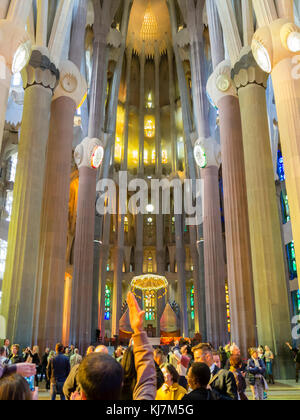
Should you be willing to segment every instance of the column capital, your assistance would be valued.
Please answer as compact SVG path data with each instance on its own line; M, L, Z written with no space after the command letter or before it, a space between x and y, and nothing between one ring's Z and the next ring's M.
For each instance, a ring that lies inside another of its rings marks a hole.
M59 82L54 92L53 101L61 97L67 97L72 99L76 103L76 108L80 106L86 98L87 90L87 83L85 79L81 74L79 70L75 64L68 60L64 61L60 67L60 77Z
M221 158L221 148L219 144L218 144L216 140L210 137L211 138L201 138L196 141L194 148L194 157L196 162L199 167L203 169L214 166L218 168L220 167L222 159Z
M76 163L79 169L83 167L87 167L93 169L98 169L103 161L104 154L104 150L102 141L96 138L91 138L87 137L77 146L75 150L74 157Z
M278 19L267 26L259 28L254 35L252 42L252 49L253 55L259 66L270 74L277 64L283 60L288 58L292 58L299 55L300 49L300 29L296 24L291 22L287 19Z
M50 61L48 48L43 47L35 47L32 52L30 59L27 66L22 70L23 83L24 91L29 87L36 85L39 85L49 89L53 92L58 82L60 75L59 71L55 65Z
M219 102L223 97L228 96L232 96L237 97L237 93L236 88L231 78L231 64L230 60L225 60L217 66L212 74L209 78L207 84L207 92L214 105L217 107Z
M265 89L267 86L268 74L261 69L257 64L250 47L246 47L242 49L239 59L232 69L231 74L232 79L237 89L243 88L250 84L255 84L261 86Z
M7 66L13 73L21 71L22 69L27 63L30 57L31 47L31 43L29 35L23 26L12 21L4 20L0 20L0 56L4 57Z

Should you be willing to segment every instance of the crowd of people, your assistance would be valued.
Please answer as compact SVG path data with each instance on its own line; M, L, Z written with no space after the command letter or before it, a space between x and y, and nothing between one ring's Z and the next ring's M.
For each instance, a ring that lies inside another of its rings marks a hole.
M274 384L273 368L274 356L269 347L251 348L249 361L244 360L236 343L215 351L209 343L202 343L192 346L190 340L175 341L174 346L159 346L153 349L143 328L144 313L139 307L134 295L129 292L128 303L131 327L134 332L128 348L119 346L111 356L107 347L103 345L88 348L84 358L75 346L65 347L59 343L53 352L47 348L40 359L38 346L27 348L20 352L19 346L15 344L11 346L9 340L5 340L4 346L0 348L0 400L31 400L38 399L38 385L45 379L46 389L50 391L50 399L55 400L58 394L61 400L153 400L164 401L248 400L246 390L250 386L254 400L266 399L268 388L267 382ZM287 343L295 358L298 382L300 366L300 351ZM28 378L35 378L33 388L29 383Z

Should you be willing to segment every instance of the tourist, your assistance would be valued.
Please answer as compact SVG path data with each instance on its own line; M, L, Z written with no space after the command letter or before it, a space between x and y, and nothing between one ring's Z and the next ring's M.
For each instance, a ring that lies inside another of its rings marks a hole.
M247 386L245 377L247 373L243 373L242 368L243 370L243 363L241 359L241 357L236 354L230 357L230 368L229 370L233 373L236 382L239 400L243 401L248 400L246 393Z
M4 347L0 347L0 364L4 365L8 363L9 359L8 359L6 351Z
M180 349L176 348L174 351L174 355L177 361L177 371L179 375L179 385L180 385L186 389L187 389L187 379L186 381L187 370L189 366L190 362L190 358L188 356L188 347L187 345L183 345Z
M220 346L222 347L219 347L219 351L221 362L221 369L224 369L226 365L227 361L228 360L226 351L225 351L224 347Z
M3 378L0 381L0 400L5 401L30 401L38 399L38 393L37 389L33 392L31 391L29 386L26 380L21 376L17 374L13 374Z
M70 356L71 358L69 347L66 347L64 353L65 356L68 357L69 361L70 360Z
M10 341L9 339L5 339L4 342L4 346L3 346L5 350L6 356L8 358L9 358L11 354L10 345Z
M74 393L79 393L80 391L78 380L78 372L80 364L76 364L71 370L64 384L63 388L63 392L67 400L71 400ZM93 353L94 353L95 349L95 347L93 346L89 346L86 353L86 356L88 356Z
M214 363L220 370L222 367L221 360L219 352L213 352L213 357Z
M101 353L95 353L87 357L79 367L78 378L80 386L80 394L74 395L72 399L91 400L120 400L123 378L123 368L115 359L108 355ZM154 400L156 393L156 384L155 367L153 357L153 349L143 328L144 318L145 312L141 310L133 294L129 293L127 299L129 311L130 324L133 331L133 349L137 379L136 385L133 394L133 400Z
M8 364L11 365L17 364L19 363L23 363L24 361L23 357L19 355L20 346L17 344L13 344L11 348L11 353L10 355Z
M39 348L38 346L34 346L32 352L30 348L27 348L25 351L25 361L28 362L33 363L35 364L37 369L37 373L35 377L35 386L38 387L39 383L38 375L40 372L40 368L41 364L39 354Z
M275 384L273 373L274 354L272 352L268 346L265 346L265 353L266 371L269 382L269 384Z
M264 400L264 394L267 389L267 385L264 377L266 369L263 360L259 357L259 353L257 348L251 348L250 351L250 355L251 357L248 362L247 369L247 373L248 371L250 385L253 397L253 400Z
M82 357L79 353L79 349L75 348L77 349L74 349L74 353L70 358L70 367L71 369L75 366L80 364L82 361Z
M300 345L298 348L294 348L289 344L291 343L286 343L286 344L293 354L294 355L294 359L296 372L296 383L300 382L299 381L300 363Z
M208 387L209 381L210 383L211 373L209 367L203 363L193 363L188 373L188 382L189 388L193 391L183 397L181 401L208 401L217 399L214 393Z
M157 391L156 400L160 400L160 401L164 400L175 401L181 400L187 392L186 389L179 385L179 379L180 377L178 372L172 364L167 364L162 368L162 372L164 376L164 383L161 388Z
M75 353L75 347L76 346L72 345L70 347L70 354L69 352L70 355L70 359Z
M241 351L239 347L234 343L230 346L229 350L230 352L230 356L228 360L226 361L225 368L226 370L230 370L231 366L231 357L233 356L241 360L242 366L240 367L240 371L246 374L247 364L242 361L241 355Z
M45 377L46 383L46 390L49 390L50 388L50 383L48 380L47 375L48 357L51 349L47 348L46 347L44 355L42 356L41 365L41 374L40 381L42 382L44 377Z
M238 396L236 384L235 379L232 373L228 371L220 369L215 365L213 357L213 352L211 346L208 344L200 344L192 349L194 356L195 362L200 363L204 363L210 368L211 374L210 387L215 393L218 399L225 400L237 400Z
M124 351L124 350L122 346L120 346L115 350L114 355L114 357L120 364L123 357Z
M137 380L137 373L135 365L133 346L129 346L125 352L122 359L121 364L123 368L123 384L121 394L121 400L129 401L133 400L133 396L134 390L136 386Z
M63 387L66 380L70 372L70 365L69 358L64 355L64 346L60 343L56 345L56 355L49 363L47 369L47 374L50 379L51 389L51 399L52 401L56 399L56 395L59 394L62 401L66 399L63 392Z
M157 383L157 389L160 389L164 382L164 376L162 372L162 370L164 363L164 356L163 351L159 348L158 348L154 350L154 359L156 371Z
M103 345L100 345L96 347L94 352L97 353L109 354L108 348L107 347Z

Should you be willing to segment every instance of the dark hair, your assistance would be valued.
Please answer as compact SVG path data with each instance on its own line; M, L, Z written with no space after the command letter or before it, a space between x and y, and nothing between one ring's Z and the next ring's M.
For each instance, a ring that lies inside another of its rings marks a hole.
M87 400L92 400L96 401L105 400L119 400L120 396L123 379L123 367L112 357L102 353L93 353L86 357L79 368L78 375L78 381L82 390L84 393Z
M205 388L206 388L210 381L211 376L211 372L209 368L206 364L202 363L193 363L191 367L191 373L193 377L195 383L199 385L200 387Z
M0 347L0 355L3 355L5 352L5 348L4 347Z
M124 374L123 386L121 394L121 400L132 400L133 398L133 393L137 380L137 373L135 367L134 355L133 351L133 347L129 347L125 352L122 359L121 364L123 368Z
M170 364L166 364L165 367L168 371L170 374L172 378L173 383L178 383L179 379L179 375L177 371L174 366Z
M19 375L15 374L13 375L6 376L0 380L0 400L5 401L28 401L32 400L32 395L28 384L24 378Z
M55 350L57 354L61 354L64 353L65 349L63 345L64 344L58 343L57 342L55 349Z

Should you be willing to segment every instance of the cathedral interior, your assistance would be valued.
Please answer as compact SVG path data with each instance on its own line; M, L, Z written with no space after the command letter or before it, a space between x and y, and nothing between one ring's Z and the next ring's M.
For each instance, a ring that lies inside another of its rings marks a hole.
M53 346L60 340L66 345L75 343L82 350L95 341L128 340L131 335L126 296L131 289L145 312L145 329L151 338L196 337L219 346L235 341L246 354L248 347L259 344L269 345L282 360L290 358L284 344L290 340L300 312L300 293L297 273L300 269L300 30L300 0L15 0L0 0L0 145L1 149L0 190L0 336L25 346L37 343L40 347ZM169 189L170 211L164 211L161 204L165 189L160 187L155 201L150 196L151 187L155 180L164 185L178 182L182 202L188 196L193 204L197 203L196 181L201 180L201 221L189 224L190 212L176 210L177 189ZM129 204L142 184L148 187L144 212L129 211ZM115 186L116 194L112 198L105 189L103 179ZM98 212L101 199L117 211ZM140 186L120 193L124 176L129 184ZM192 187L185 190L185 180L192 180ZM281 376L287 376L286 367L281 364Z

